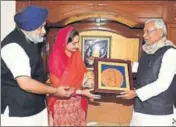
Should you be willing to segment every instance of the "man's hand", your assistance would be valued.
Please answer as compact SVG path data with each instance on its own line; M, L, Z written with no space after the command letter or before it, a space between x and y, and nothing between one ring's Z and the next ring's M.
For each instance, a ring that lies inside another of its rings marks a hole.
M92 89L84 89L82 90L81 91L81 95L89 97L91 99L100 99L102 97L100 95L96 95L91 93Z
M53 95L60 97L70 97L74 91L75 90L68 87L60 86L59 88L58 86L56 93Z
M135 90L130 90L128 91L123 92L119 93L122 94L117 96L116 97L124 99L132 99L136 97L137 95Z

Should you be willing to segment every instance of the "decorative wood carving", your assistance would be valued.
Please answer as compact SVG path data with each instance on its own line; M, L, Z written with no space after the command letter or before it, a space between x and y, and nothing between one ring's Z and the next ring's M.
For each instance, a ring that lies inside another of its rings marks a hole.
M62 21L63 20L68 19L70 20L65 23L67 24L72 22L70 21L76 21L84 19L91 16L94 17L104 17L109 19L109 18L115 21L118 21L124 24L131 26L135 25L136 23L143 22L149 18L153 18L155 17L162 18L163 16L163 11L164 5L165 7L164 1L30 1L29 3L34 5L38 5L49 8L49 15L48 20L53 23ZM125 21L128 20L130 21ZM132 23L129 22L131 21Z
M99 19L103 18L109 20L111 20L119 22L128 26L131 27L137 26L138 24L137 19L136 21L134 20L129 19L126 15L126 17L124 16L120 16L114 13L102 12L104 13L100 12L89 12L87 13L75 15L63 20L63 22L61 19L61 24L64 24L61 26L64 26L77 21L80 21L91 18L101 18Z
M110 22L106 23L104 25L98 26L94 23L76 23L70 24L74 27L81 32L83 31L94 30L99 30L113 32L119 34L128 38L140 38L141 36L142 30L140 29L131 29L130 27L120 24L119 24L115 22Z

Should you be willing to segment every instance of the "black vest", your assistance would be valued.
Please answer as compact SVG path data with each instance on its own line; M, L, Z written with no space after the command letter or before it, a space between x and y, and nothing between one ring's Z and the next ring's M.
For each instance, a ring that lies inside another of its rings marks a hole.
M137 112L154 115L165 115L172 114L173 112L174 99L174 95L173 95L176 90L174 85L176 85L176 76L175 76L169 88L165 91L157 96L151 98L143 102L137 97L135 100L134 109ZM170 46L166 46L168 47L164 47L158 50L153 54L148 54L144 53L141 58L139 62L138 72L137 74L135 87L137 89L153 82L156 80L157 80L161 64L162 59L164 54L167 50L171 48Z
M25 91L20 88L13 76L11 72L1 58L1 113L4 113L6 107L8 106L9 108L9 116L21 117L34 115L40 112L46 107L45 104L45 95L42 95L30 93ZM21 30L18 30L17 28L11 32L2 42L1 44L1 48L2 48L6 45L12 43L16 43L20 45L24 50L28 56L30 61L31 73L31 78L32 78L39 81L44 83L46 78L44 74L43 64L42 61L40 44L34 44L26 39L24 34L23 34ZM19 56L17 60L23 62L23 60Z

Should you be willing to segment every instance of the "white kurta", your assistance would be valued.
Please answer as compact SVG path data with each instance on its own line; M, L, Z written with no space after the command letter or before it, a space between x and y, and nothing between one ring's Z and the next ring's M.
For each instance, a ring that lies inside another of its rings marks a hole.
M172 49L167 50L163 56L163 57L160 70L159 73L158 78L156 81L149 84L136 90L137 95L142 102L147 100L153 97L158 95L167 90L171 83L176 73L176 49L170 48ZM139 113L134 111L133 114L130 126L172 126L173 118L173 114L167 115L154 115Z
M4 46L1 50L1 56L3 60L11 72L14 78L14 79L19 76L31 76L31 70L29 58L26 53L22 48L21 46L16 43L12 43ZM27 117L9 117L9 110L7 106L4 113L5 114L1 114L1 125L4 126L48 126L48 119L47 110L46 108L41 112L35 115Z
M31 116L25 117L9 117L9 111L8 107L7 107L4 113L5 114L1 114L1 126L18 126L16 127L21 126L48 126L48 119L47 112L47 108L44 109L44 110L37 114Z

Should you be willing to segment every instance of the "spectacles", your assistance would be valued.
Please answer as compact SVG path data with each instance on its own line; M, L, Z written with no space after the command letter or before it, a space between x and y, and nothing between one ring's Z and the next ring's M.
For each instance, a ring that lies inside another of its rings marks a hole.
M146 33L148 35L152 33L152 32L157 30L159 29L155 29L151 30L145 30L144 29L143 34Z

